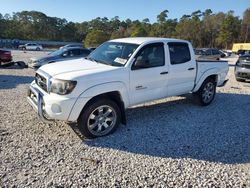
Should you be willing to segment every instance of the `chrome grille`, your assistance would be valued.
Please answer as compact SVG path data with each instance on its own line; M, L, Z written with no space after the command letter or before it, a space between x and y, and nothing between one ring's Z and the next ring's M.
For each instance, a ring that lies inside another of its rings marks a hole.
M47 82L46 78L37 73L36 72L35 80L36 84L43 89L43 90L47 92Z

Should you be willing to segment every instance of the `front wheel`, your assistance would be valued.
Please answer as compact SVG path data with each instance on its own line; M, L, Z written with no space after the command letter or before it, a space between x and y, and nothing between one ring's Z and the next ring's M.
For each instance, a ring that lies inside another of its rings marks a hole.
M216 83L213 79L209 78L205 80L201 86L197 93L195 93L198 98L199 101L202 106L206 106L210 104L214 99L216 92Z
M119 108L117 104L113 101L109 99L98 99L100 100L96 100L88 105L82 112L78 119L78 126L83 135L87 138L92 138L104 136L110 134L115 131L115 130L120 123L121 121L121 113Z

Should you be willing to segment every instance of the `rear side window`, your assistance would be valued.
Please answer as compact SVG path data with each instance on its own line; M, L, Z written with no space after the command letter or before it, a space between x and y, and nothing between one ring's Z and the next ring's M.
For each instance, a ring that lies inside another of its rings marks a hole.
M210 49L206 50L206 55L212 55L212 51L213 50Z
M187 43L175 42L170 42L169 44L168 42L170 56L170 60L171 64L179 64L187 62L191 60L191 57L188 44Z

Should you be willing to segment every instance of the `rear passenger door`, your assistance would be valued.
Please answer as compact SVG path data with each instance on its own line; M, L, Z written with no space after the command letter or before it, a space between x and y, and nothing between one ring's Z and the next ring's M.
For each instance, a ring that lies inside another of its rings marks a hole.
M168 89L168 95L171 96L179 95L184 94L190 92L193 88L196 75L196 61L191 56L190 49L193 49L189 45L188 43L182 42L169 42L168 44L168 48L170 63L169 68Z

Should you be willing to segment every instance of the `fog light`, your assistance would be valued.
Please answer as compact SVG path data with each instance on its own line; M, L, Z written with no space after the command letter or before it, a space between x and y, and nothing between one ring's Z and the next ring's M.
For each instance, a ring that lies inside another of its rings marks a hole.
M53 113L61 113L62 112L61 107L57 104L52 104L51 109Z

